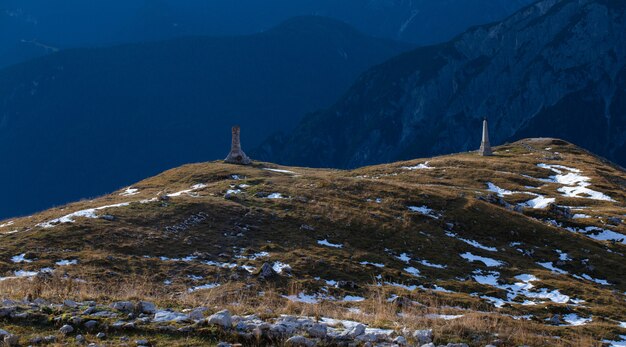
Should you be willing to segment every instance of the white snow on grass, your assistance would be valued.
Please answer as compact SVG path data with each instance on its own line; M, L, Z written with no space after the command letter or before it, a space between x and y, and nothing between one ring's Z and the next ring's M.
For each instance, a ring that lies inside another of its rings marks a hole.
M318 297L315 295L311 295L301 292L297 295L292 295L286 296L282 296L290 301L302 303L312 304L316 304L320 301L318 301Z
M280 193L271 193L265 198L270 199L287 199Z
M563 321L567 322L569 326L581 326L591 322L592 318L591 317L587 318L585 318L581 317L574 313L570 313L572 314L567 314L562 317Z
M537 197L522 204L525 206L535 209L543 209L547 207L551 204L555 202L556 198L547 198L543 196L539 195Z
M78 260L74 259L72 260L60 260L55 263L58 266L63 266L76 265L78 262Z
M273 172L289 174L296 174L295 172L287 170L281 169L264 168L264 170Z
M370 265L380 268L386 267L385 266L385 265L381 263L376 263L367 261L364 261L360 262L360 264L365 266Z
M583 279L602 285L608 286L612 285L607 281L602 279L597 279L592 277L587 274L583 274L580 276L574 275L574 277L579 279Z
M591 216L586 214L575 214L571 217L574 219L586 219L591 218Z
M14 221L9 221L3 224L0 224L0 228L9 227L7 226L12 226L14 223Z
M98 218L96 212L99 211L112 208L123 207L130 205L130 203L126 202L122 203L104 206L96 208L87 209L75 212L56 219L41 223L37 224L37 226L45 228L52 228L58 224L67 223L75 223L75 218L80 217L94 219Z
M486 265L484 266L491 267L498 267L503 265L503 262L493 259L485 257L475 255L469 252L465 253L460 255L460 256L468 261L473 262L481 262Z
M212 289L220 286L220 284L216 283L210 283L202 285L193 287L188 289L188 292L191 293L199 290Z
M572 259L570 258L568 253L562 251L557 249L556 251L559 255L559 260L564 261L571 261Z
M0 282L7 280L32 277L36 276L39 272L35 271L31 271L19 270L14 272L14 276L4 277L0 277Z
M360 302L365 300L365 298L358 296L347 295L341 300L344 302Z
M408 268L404 268L404 271L416 277L421 277L420 275L420 271L417 269L413 267L406 267Z
M564 186L557 189L565 196L577 198L585 198L594 200L609 201L614 202L615 200L608 196L600 192L589 189L591 179L589 177L581 175L581 170L560 165L552 165L540 163L538 167L550 170L557 174L549 178L554 182L564 185Z
M485 246L476 241L457 237L459 240L472 246L476 248L477 248L493 252L497 252L497 249L498 248Z
M626 347L626 335L619 335L619 336L621 340L619 341L605 340L607 339L601 341L604 342L602 343L609 344L609 347Z
M272 269L277 273L280 274L284 272L285 271L291 271L291 266L288 264L283 263L279 261L277 261L272 265Z
M554 266L553 262L538 262L537 264L555 273L567 275L568 273L568 272L559 268L555 266Z
M341 244L335 244L331 243L326 239L322 240L318 240L317 243L320 245L335 248L343 248L343 245Z
M579 228L568 227L564 228L569 231L582 234L590 238L600 241L610 241L619 242L626 245L626 235L624 235L614 231L593 226L589 226L583 229Z
M197 184L193 185L190 189L180 191L175 193L169 194L166 196L171 197L176 197L180 196L184 194L191 196L193 196L193 194L195 191L203 189L207 187L207 185L205 184L199 183L201 184Z
M33 261L25 258L26 254L24 252L23 254L17 255L12 257L11 260L14 263L29 263Z
M415 166L414 166L409 167L405 166L401 168L405 170L411 170L409 171L428 169L433 169L433 167L429 166L429 162L424 162L426 163L421 163Z
M512 284L498 284L500 274L496 272L490 272L486 274L480 272L473 276L474 280L480 284L487 285L503 290L507 292L507 300L491 297L480 297L491 302L497 307L501 307L507 303L517 303L512 301L519 296L522 296L533 299L547 299L556 303L562 303L575 302L570 297L559 292L559 290L549 290L545 288L534 290L534 285L531 283L540 280L533 275L527 274L518 275L514 278L519 281ZM522 305L530 305L535 304L526 300Z
M139 190L135 188L129 187L123 191L123 192L118 195L123 196L131 196L135 195L139 193Z
M464 317L464 315L452 315L432 314L427 314L423 316L428 319L437 319L448 320L452 320Z
M411 261L411 257L407 254L406 253L402 253L398 256L396 256L396 258L403 262L408 263Z
M487 182L488 189L487 190L495 193L500 197L502 197L519 193L501 188L491 182Z
M434 219L438 219L442 216L436 213L431 209L426 206L407 206L410 211L419 213L426 216Z
M420 260L419 263L425 266L434 268L443 269L448 267L445 265L438 264L432 263L427 260Z

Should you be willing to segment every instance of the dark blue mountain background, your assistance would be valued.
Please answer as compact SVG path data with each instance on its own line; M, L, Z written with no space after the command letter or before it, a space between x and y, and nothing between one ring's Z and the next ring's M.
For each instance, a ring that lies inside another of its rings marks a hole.
M102 46L143 41L152 41L192 35L222 36L252 34L267 30L294 16L313 15L330 17L346 22L367 35L409 42L421 45L442 42L474 25L500 20L533 0L296 0L105 0L1 0L0 5L0 67L53 52L57 49Z
M527 137L557 137L573 142L622 165L626 165L626 34L626 2L610 0L585 0L573 1L543 0L521 10L501 22L473 28L447 43L419 48L396 57L365 72L343 98L329 109L308 115L292 134L273 136L256 154L257 158L293 165L352 168L365 165L476 149L480 143L482 118L489 117L492 145Z
M230 128L234 123L242 126L244 149L256 146L272 132L293 128L304 114L331 104L342 95L363 70L413 47L408 44L365 36L342 22L320 17L297 17L261 34L217 38L207 37L185 37L162 42L130 44L106 48L70 49L0 70L0 157L4 166L0 173L0 217L19 215L81 198L103 194L166 169L186 163L218 159L227 156L230 144Z

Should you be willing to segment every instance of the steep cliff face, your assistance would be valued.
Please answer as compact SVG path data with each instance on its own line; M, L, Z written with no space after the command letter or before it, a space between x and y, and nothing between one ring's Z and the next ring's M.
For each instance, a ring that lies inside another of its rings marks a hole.
M480 142L481 118L490 118L492 143L501 143L527 136L553 136L575 141L622 164L626 161L626 4L617 1L597 0L565 1L545 0L523 9L500 23L474 28L445 44L418 49L395 58L366 72L343 98L329 110L308 116L290 137L276 136L265 144L259 152L259 156L286 163L303 165L348 167L477 148Z

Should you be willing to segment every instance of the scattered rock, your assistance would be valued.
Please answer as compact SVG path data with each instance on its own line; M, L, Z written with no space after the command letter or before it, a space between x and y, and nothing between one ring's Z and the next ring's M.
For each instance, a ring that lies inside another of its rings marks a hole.
M110 307L116 310L123 312L130 312L134 311L134 304L128 301L119 301L121 302L116 302L110 305Z
M232 326L232 318L230 312L227 310L222 310L212 315L207 319L207 323L213 325L217 325L221 326L225 328L231 328Z
M44 342L44 338L40 337L35 337L31 339L30 338L29 342L31 345L35 345L42 344Z
M84 327L89 331L91 331L97 327L98 323L98 322L94 320L90 320L84 323Z
M343 331L340 335L341 338L349 338L353 339L360 335L364 334L366 328L365 325L361 324L357 324Z
M306 331L309 335L310 336L314 338L325 338L327 335L327 326L323 324L316 323L309 326L306 330Z
M423 344L431 343L432 342L433 334L431 329L426 329L428 330L417 330L413 333L413 337L420 345Z
M75 308L79 306L78 305L75 301L71 300L65 300L63 303L63 305L71 308Z
M108 214L104 214L106 215L102 215L100 218L104 220L111 221L115 221L115 216Z
M150 344L147 340L143 339L141 340L136 340L135 343L137 346L149 346Z
M393 344L394 343L400 346L407 346L408 343L406 338L403 336L398 336L393 340Z
M5 337L3 336L9 335L9 332L5 331L7 330L0 329L0 337Z
M259 273L258 277L262 280L272 277L276 275L276 272L275 272L270 264L266 262L266 263L263 264Z
M100 332L96 334L96 338L100 339L104 339L106 338L106 334L102 332Z
M59 329L59 332L65 335L72 333L74 330L74 328L70 325L66 325L68 324L64 325Z
M312 347L316 346L316 342L302 336L293 336L285 341L285 346L290 347Z
M138 305L138 311L145 314L154 314L156 311L156 305L153 303L145 301L140 301Z
M3 340L5 345L9 347L18 346L19 344L19 338L17 335L9 334L7 335L5 335Z
M78 343L81 344L85 343L86 341L85 337L83 335L79 334L78 333L75 338Z
M43 338L44 342L49 344L54 343L57 341L57 337L53 335L50 335Z
M560 315L556 314L549 319L549 323L553 325L558 325L562 324L561 320Z

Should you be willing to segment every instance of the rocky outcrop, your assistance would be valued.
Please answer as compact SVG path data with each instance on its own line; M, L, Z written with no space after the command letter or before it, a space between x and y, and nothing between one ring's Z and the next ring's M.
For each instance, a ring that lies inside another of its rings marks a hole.
M481 141L481 119L489 117L492 145L525 137L549 136L570 140L622 164L626 163L626 12L624 2L597 0L566 1L543 0L518 12L502 22L473 28L446 44L421 48L399 56L364 73L343 99L328 110L308 116L292 135L270 139L254 156L260 159L269 159L286 164L325 167L355 167L369 164L477 149Z

